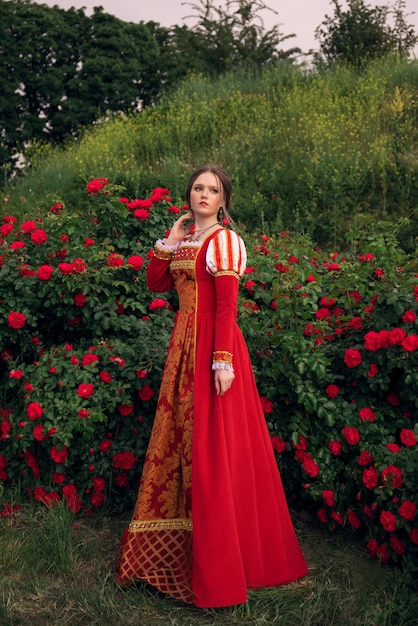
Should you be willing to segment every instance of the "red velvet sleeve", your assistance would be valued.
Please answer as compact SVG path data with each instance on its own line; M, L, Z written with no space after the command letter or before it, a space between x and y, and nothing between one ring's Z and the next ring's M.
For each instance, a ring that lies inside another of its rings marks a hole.
M161 293L169 291L173 288L174 284L170 271L170 258L164 259L159 258L154 254L148 266L147 273L147 285L150 291Z
M237 307L239 284L238 276L232 273L223 273L215 277L216 301L216 322L213 361L233 364L233 343L237 314Z

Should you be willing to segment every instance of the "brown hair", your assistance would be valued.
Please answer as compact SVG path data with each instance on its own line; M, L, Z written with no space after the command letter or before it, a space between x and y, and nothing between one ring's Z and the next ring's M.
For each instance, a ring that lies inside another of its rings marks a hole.
M223 210L224 216L232 225L232 220L229 213L232 202L232 185L230 177L222 167L217 165L203 165L193 172L188 183L185 194L185 198L190 207L190 199L191 191L196 180L202 173L210 172L215 175L220 185L223 198Z

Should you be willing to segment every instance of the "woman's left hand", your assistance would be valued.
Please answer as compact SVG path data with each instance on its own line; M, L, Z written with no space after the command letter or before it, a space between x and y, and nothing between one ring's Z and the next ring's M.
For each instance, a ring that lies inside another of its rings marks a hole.
M229 390L235 378L234 372L229 370L223 369L215 369L215 386L217 395L224 396L225 392Z

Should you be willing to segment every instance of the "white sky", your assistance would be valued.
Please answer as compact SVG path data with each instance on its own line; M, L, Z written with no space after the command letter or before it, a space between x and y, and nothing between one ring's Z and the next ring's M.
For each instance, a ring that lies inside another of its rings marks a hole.
M192 5L201 6L200 0L189 1L179 0L36 0L37 2L51 6L56 5L64 9L74 8L84 8L87 14L91 13L93 7L102 6L105 12L113 15L125 21L137 22L142 21L154 21L166 27L184 24L193 27L193 19L183 19L197 12ZM332 16L334 12L334 4L329 0L265 0L265 4L276 12L266 10L260 13L264 21L264 26L267 31L278 23L282 35L296 34L296 36L283 42L283 49L288 49L292 47L300 47L304 53L318 45L314 37L314 31L322 22L326 14ZM418 33L418 0L405 0L405 9L408 24L412 24ZM366 0L366 5L373 7L377 5L392 6L396 0ZM215 6L225 6L225 0L215 0ZM344 0L339 0L343 9L347 6Z

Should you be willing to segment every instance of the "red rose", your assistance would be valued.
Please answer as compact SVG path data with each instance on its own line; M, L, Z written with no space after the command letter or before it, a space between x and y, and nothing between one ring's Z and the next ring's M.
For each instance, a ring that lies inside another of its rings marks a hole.
M98 508L99 507L103 506L105 500L105 496L104 492L93 492L93 493L91 497L91 501L92 505Z
M404 338L401 345L402 345L402 349L409 352L414 352L412 351L418 350L418 335L412 334L414 335L409 335Z
M417 509L417 507L415 503L409 500L404 500L400 506L399 509L399 513L401 517L407 520L413 520L415 516Z
M367 450L363 450L357 459L357 463L361 466L365 466L370 465L373 461L373 457Z
M396 529L396 517L391 512L387 511L381 511L379 519L384 529L389 532L394 532Z
M104 382L109 383L112 381L112 377L111 376L108 372L104 371L101 371L99 375L100 379Z
M34 455L30 450L26 450L25 454L28 466L32 471L35 478L39 479L40 476L40 472L38 464ZM1 467L1 462L0 464L0 469Z
M327 394L330 398L334 399L338 396L340 391L340 387L334 384L331 384L327 386L325 390Z
M382 482L388 485L393 488L400 488L403 483L403 472L397 467L393 465L388 465L381 473Z
M73 299L75 306L81 307L85 306L87 300L87 296L85 294L79 293L77 294L75 294Z
M412 447L416 445L417 441L416 435L415 434L413 430L403 428L400 432L400 439L403 445L407 446L408 447Z
M107 178L99 178L91 180L86 186L86 189L89 194L96 194L100 192L103 188L109 184L109 182Z
M418 545L418 528L413 528L410 533L409 536L411 542L417 545Z
M145 384L138 393L139 398L143 401L148 401L153 397L155 393L152 389L148 384Z
M145 211L148 215L149 214L147 209L149 209L152 207L152 203L151 199L136 199L126 204L127 208L132 211L132 210L136 209L141 210L147 210Z
M122 267L125 263L125 262L122 256L117 253L110 253L106 260L106 265L110 267Z
M37 273L38 279L41 280L45 281L49 281L54 271L54 268L48 265L43 265L38 268Z
M36 229L32 231L30 236L32 241L36 244L39 245L45 243L48 239L47 235L45 231L41 229Z
M361 524L361 521L358 515L355 511L351 510L348 513L347 518L351 526L356 530L358 529Z
M134 211L134 217L142 221L145 221L149 216L149 211L148 211L144 209L138 209Z
M108 452L112 445L112 442L109 440L105 440L100 443L99 448L100 451L106 453Z
M376 420L376 416L372 409L371 409L367 407L360 409L359 414L359 416L362 421L368 421L373 422Z
M415 322L416 318L416 312L412 310L407 310L402 317L403 322L407 323L411 323Z
M53 461L57 463L65 463L68 457L68 449L64 445L62 450L58 450L56 445L54 445L51 450L50 455Z
M34 439L36 439L38 441L43 441L44 439L43 433L44 429L44 426L41 424L33 428L33 433Z
M368 372L368 377L374 377L376 376L378 372L378 368L377 365L373 364L370 364Z
M273 448L276 452L281 453L285 451L286 447L286 443L284 440L277 436L272 436L271 439L273 447Z
M92 479L93 487L94 491L98 492L103 491L106 487L106 482L104 478L102 477L93 477Z
M271 401L267 398L261 395L260 400L264 414L271 414L273 410L274 406L273 402Z
M325 508L321 507L317 512L317 516L319 520L323 523L327 523L328 522L328 518L327 513Z
M115 484L119 487L127 487L128 485L128 477L126 473L121 472L115 475Z
M405 547L401 540L395 535L394 535L390 538L390 542L391 546L395 553L401 555L405 553Z
M85 409L80 409L77 414L81 419L87 419L89 416L89 411Z
M72 261L71 265L75 273L79 273L83 272L87 270L87 263L81 258L77 258Z
M393 453L397 453L401 451L401 450L400 446L394 443L388 443L386 447L387 447L388 450Z
M142 257L137 255L132 255L134 256L130 256L127 260L127 264L131 267L136 271L139 271L142 267L144 262Z
M112 459L112 463L115 469L120 469L126 471L131 470L137 461L137 457L129 451L125 452L118 452L113 455Z
M34 420L39 419L42 417L43 411L44 410L40 404L36 402L31 402L27 407L26 412L30 420Z
M70 263L59 263L58 266L58 268L63 275L69 275L73 273L74 272L74 268L72 264Z
M359 443L360 439L360 435L358 429L353 427L344 427L342 431L342 434L345 440L351 445L355 445Z
M124 417L130 415L134 410L134 404L132 403L128 405L124 404L120 404L118 408L120 415Z
M66 479L64 474L57 472L53 472L53 480L55 484L62 484Z
M84 367L88 365L92 365L100 360L98 356L94 354L89 353L84 355L80 364Z
M373 489L377 486L378 482L378 474L377 470L373 467L371 467L364 470L362 476L362 480L367 489Z
M342 452L342 445L340 442L336 441L330 441L328 444L328 448L333 455L336 456L340 455Z
M27 319L25 315L19 312L10 312L8 316L8 326L14 329L19 329L24 327Z
M93 384L89 383L80 383L77 390L77 393L80 398L84 398L86 399L90 398L93 394L94 392L94 388Z
M150 303L149 308L150 310L154 310L163 308L167 306L168 306L168 302L166 300L162 299L155 299Z
M320 469L318 465L312 458L309 454L305 454L305 456L302 465L304 470L309 476L314 478L314 477L318 476Z
M348 367L353 368L358 366L362 361L362 357L359 351L355 349L347 349L344 354L344 362L347 366Z
M335 497L335 493L331 490L323 490L322 493L322 497L326 505L330 507L334 507L336 506Z

